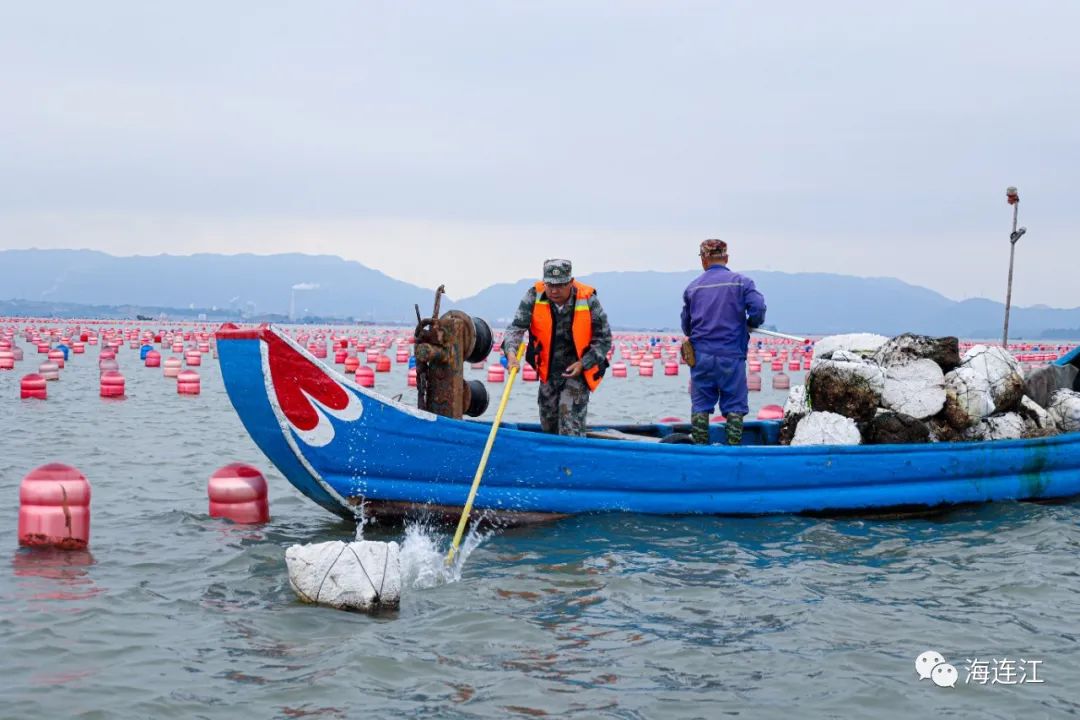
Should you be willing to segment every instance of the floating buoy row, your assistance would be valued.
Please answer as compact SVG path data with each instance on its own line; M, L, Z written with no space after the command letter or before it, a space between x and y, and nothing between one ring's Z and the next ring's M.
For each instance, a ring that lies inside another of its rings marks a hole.
M66 550L82 550L88 548L90 537L91 486L86 477L76 468L60 463L50 463L34 469L23 478L19 487L18 542L21 546L54 548ZM208 482L209 516L245 524L264 523L270 519L267 484L259 469L242 463L233 463L214 472Z

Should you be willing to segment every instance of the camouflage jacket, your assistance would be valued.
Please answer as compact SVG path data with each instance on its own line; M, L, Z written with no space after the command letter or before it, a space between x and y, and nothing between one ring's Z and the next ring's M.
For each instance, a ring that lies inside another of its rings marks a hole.
M576 296L576 288L562 307L552 304L555 316L555 325L549 379L558 378L569 365L577 361L571 328ZM595 293L588 300L592 326L592 340L582 359L583 368L589 369L605 361L612 344L611 332L607 317ZM521 301L511 324L505 332L503 348L508 357L513 355L531 324L533 310L537 297L536 287L530 287Z

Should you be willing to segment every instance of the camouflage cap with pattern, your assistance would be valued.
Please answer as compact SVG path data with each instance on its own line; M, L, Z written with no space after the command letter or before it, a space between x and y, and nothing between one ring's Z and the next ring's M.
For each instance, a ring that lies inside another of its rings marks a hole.
M549 259L544 261L543 272L543 281L550 284L559 285L569 283L572 279L572 266L570 261L565 259Z
M709 239L704 241L700 244L699 255L703 257L712 256L727 256L727 246L726 242L718 239Z

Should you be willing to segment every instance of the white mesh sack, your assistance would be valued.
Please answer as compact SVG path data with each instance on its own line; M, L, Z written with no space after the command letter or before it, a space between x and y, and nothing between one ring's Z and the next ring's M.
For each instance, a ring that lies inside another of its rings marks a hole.
M400 550L396 542L359 541L347 543L340 541L291 546L286 550L286 557L290 585L302 601L343 609L370 610L397 607L400 601L401 585Z

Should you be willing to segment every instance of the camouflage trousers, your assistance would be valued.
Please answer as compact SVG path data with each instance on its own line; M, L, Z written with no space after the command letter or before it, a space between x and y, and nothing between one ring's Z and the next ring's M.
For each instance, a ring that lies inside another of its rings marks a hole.
M565 380L558 378L559 382L543 383L539 384L538 399L539 413L542 430L546 433L580 437L585 435L587 411L590 393L584 381L579 378L570 378Z

